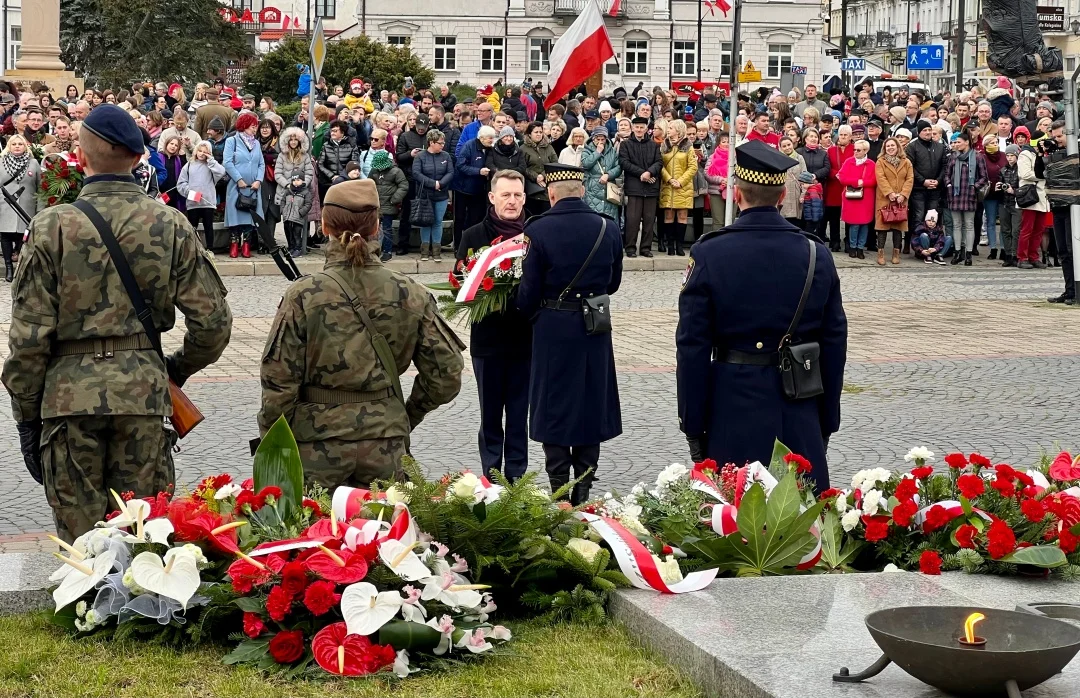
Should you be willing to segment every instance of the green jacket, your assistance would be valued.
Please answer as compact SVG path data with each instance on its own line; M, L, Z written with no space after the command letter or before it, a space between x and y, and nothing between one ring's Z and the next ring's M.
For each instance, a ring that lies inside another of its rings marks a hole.
M92 354L56 356L57 342L133 336L144 332L105 245L87 217L72 205L58 205L42 211L32 220L12 290L12 312L8 355L1 377L11 396L15 421L78 415L171 415L166 369L153 349L116 350L111 358L96 360ZM178 372L185 378L219 359L231 336L232 315L225 298L227 292L212 262L183 214L151 198L130 178L88 179L78 197L93 204L112 228L150 308L155 326L163 333L175 325L175 308L179 308L187 320L182 344L172 355Z
M263 435L284 414L298 442L309 442L330 439L353 441L405 436L431 411L453 400L460 390L464 345L438 313L434 297L423 285L407 276L387 269L376 256L369 256L364 266L349 265L340 246L332 240L326 248L326 266L346 278L391 348L399 376L413 363L418 371L404 408L393 394L364 402L333 404L307 402L302 399L302 386L357 392L385 391L393 386L390 375L380 363L368 333L336 281L320 273L295 281L287 290L277 312L266 343L261 366L262 402L257 421Z
M549 141L545 139L537 145L528 135L522 148L525 157L526 175L529 181L535 182L538 175L544 174L544 165L548 163L556 163L558 159L557 155ZM532 198L547 200L547 193L542 190L534 194Z

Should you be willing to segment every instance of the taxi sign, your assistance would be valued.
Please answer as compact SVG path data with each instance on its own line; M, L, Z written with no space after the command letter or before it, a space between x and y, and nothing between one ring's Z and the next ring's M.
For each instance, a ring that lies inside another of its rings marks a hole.
M747 60L742 70L738 74L738 82L743 83L760 82L762 78L760 70L757 70L751 60Z

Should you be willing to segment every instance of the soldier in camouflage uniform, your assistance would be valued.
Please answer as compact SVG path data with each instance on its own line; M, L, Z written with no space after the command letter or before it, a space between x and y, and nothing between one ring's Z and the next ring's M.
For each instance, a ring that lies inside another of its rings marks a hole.
M349 180L329 188L322 210L323 230L330 236L324 272L297 281L285 292L265 346L261 369L262 405L257 419L263 434L284 414L298 442L307 480L329 488L341 485L367 486L372 479L398 477L411 430L432 410L451 401L460 392L464 345L439 315L433 295L418 282L384 267L378 255L379 205L377 189L371 180ZM395 391L395 384L412 362L418 371L407 401ZM368 331L360 313L366 309L373 327L388 343L387 362L378 354L377 339ZM354 295L360 312L353 306L343 285Z
M101 105L83 124L79 159L87 173L79 198L91 204L108 222L142 290L156 327L163 332L174 327L176 307L188 320L183 347L162 362L137 317L106 246L88 217L73 205L59 205L41 212L31 223L13 287L9 353L1 378L10 395L28 470L44 487L55 518L58 535L69 542L101 521L113 505L107 492L131 490L138 496L154 495L175 481L171 451L177 435L162 422L172 411L168 387L169 377L178 383L218 359L230 339L232 319L222 282L184 215L145 195L130 174L143 148L142 137L132 118L114 105Z

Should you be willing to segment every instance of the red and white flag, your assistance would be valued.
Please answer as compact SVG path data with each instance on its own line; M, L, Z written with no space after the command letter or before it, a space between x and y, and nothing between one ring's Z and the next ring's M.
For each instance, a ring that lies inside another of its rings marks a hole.
M282 30L286 32L289 28L290 22L290 18L288 14L284 14L282 22Z
M300 25L298 17L294 16L293 21L293 28L296 29L300 29Z
M608 59L614 57L615 53L597 4L592 0L588 0L579 16L564 34L556 42L550 51L550 69L548 74L549 96L551 100L558 100L564 97L576 86L598 71Z
M711 15L715 15L715 5L709 0L702 0L703 4L709 9Z
M189 190L186 198L190 202L194 203L198 203L202 201L203 197L202 193L194 190Z
M710 5L710 11L715 15L714 8L720 9L723 13L726 18L732 7L726 0L714 0L710 3L708 0L704 0L706 5Z
M166 193L161 193L158 199L161 203L166 204L171 200L168 194Z
M613 17L617 16L621 5L621 0L613 0L610 8L607 14Z

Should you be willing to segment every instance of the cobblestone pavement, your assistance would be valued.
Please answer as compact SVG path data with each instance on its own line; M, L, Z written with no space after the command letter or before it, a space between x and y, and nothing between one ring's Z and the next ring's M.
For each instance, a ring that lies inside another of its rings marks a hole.
M1060 270L1010 271L985 262L974 267L931 267L906 260L900 267L853 264L843 257L840 274L851 329L842 430L832 439L829 456L835 482L845 482L858 468L897 465L910 446L923 443L938 452L978 449L1001 461L1028 465L1044 451L1080 444L1075 413L1080 382L1080 310L1046 304L1046 297L1061 292ZM621 291L613 297L616 355L625 433L602 447L598 489L625 489L672 462L687 459L685 443L677 428L674 353L677 298L682 272L627 273ZM250 473L247 440L257 434L254 418L259 399L258 360L278 299L286 284L282 278L256 276L226 278L235 319L232 342L220 362L189 382L190 394L207 419L184 443L176 458L179 487L188 487L206 474L224 471ZM7 399L0 399L0 552L40 548L53 520L41 490L25 473ZM478 413L475 383L469 374L458 399L428 417L413 439L414 452L431 474L478 466L476 439ZM8 286L0 287L0 328L6 331L10 315ZM543 467L539 444L530 444L531 470ZM165 340L174 345L181 337L175 330ZM426 275L421 280L442 280L442 275Z

